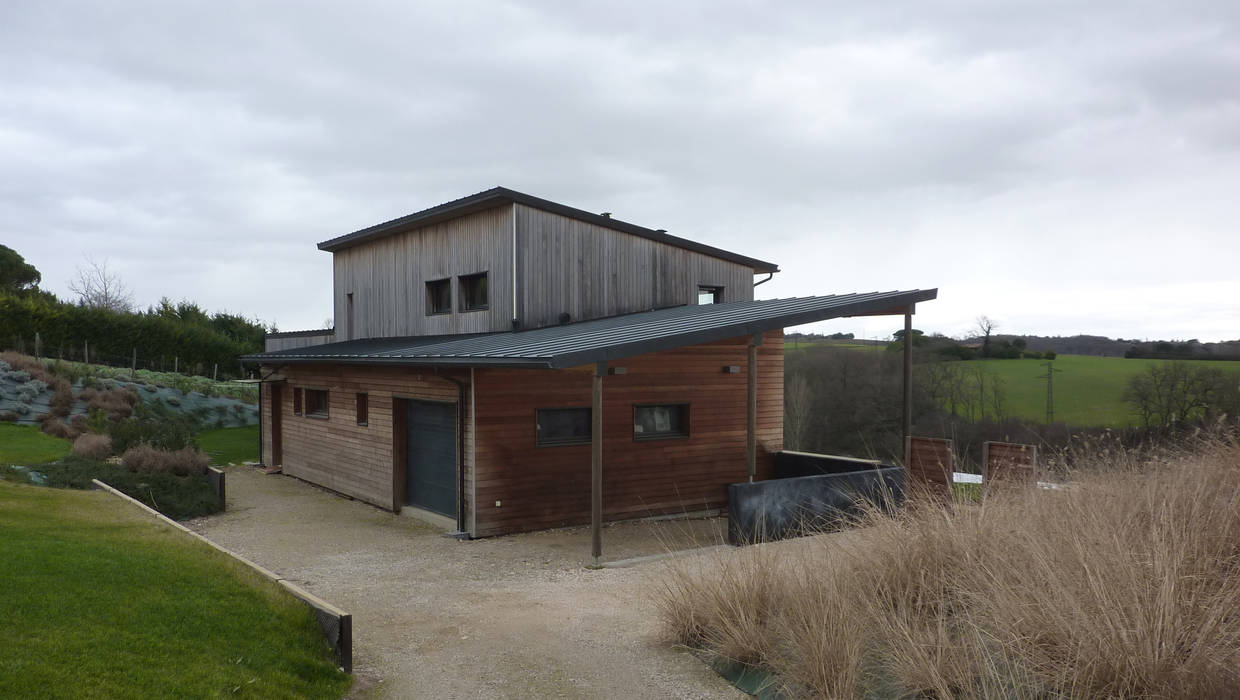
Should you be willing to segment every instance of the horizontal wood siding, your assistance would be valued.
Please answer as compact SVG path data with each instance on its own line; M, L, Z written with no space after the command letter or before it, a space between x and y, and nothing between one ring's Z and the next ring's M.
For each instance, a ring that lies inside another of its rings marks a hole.
M573 322L672 306L696 303L698 285L724 286L724 301L740 301L753 299L753 268L522 205L517 205L518 242L519 314L524 329L558 324L562 313L569 314Z
M378 337L486 332L511 329L512 309L512 206L506 205L334 252L334 314L338 340ZM488 310L459 312L458 276L488 272ZM427 315L425 282L451 277L453 304L451 314ZM353 294L355 329L349 330L348 294Z
M604 378L604 518L611 520L726 506L726 484L747 479L746 454L747 337L618 360L627 373ZM589 522L590 508L590 445L536 447L535 409L591 405L591 367L560 371L481 369L475 370L475 488L477 501L475 535L482 536ZM758 413L758 478L768 478L773 466L773 455L782 449L783 389L783 331L767 332L759 352ZM632 423L634 403L690 403L690 437L635 442ZM726 365L741 365L740 374L724 373Z
M393 463L393 401L409 398L454 402L458 401L458 386L441 375L418 369L331 365L287 366L282 372L286 380L283 392L283 472L386 509L394 506L394 468L404 468ZM292 390L299 387L329 390L329 415L327 419L293 415ZM356 422L356 396L358 392L368 393L368 425L359 427ZM467 453L465 473L472 481L472 454ZM269 426L270 406L263 406L264 427ZM265 438L264 455L269 454L270 438ZM468 371L453 376L468 381ZM466 407L466 431L470 425L467 400Z

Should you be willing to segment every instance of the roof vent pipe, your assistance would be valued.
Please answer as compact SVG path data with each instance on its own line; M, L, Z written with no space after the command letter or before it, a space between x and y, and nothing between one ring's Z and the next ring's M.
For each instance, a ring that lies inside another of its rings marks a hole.
M603 212L600 214L603 218L607 218L610 219L613 213L609 212Z

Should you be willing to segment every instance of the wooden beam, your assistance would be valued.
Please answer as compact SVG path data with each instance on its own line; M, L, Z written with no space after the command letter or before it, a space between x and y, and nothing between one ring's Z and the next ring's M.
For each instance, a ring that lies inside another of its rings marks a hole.
M757 357L757 349L762 343L762 336L759 332L753 336L748 348L747 387L747 440L746 447L747 473L751 484L754 480L756 469L757 400L757 376L758 372Z
M912 363L913 351L912 315L914 306L909 305L904 316L903 355L903 409L902 432L906 445L911 434L912 416ZM908 464L909 456L906 447L905 463Z
M599 567L602 550L602 471L603 449L603 422L602 418L603 378L607 373L607 362L598 362L592 381L591 439L591 517L593 567Z

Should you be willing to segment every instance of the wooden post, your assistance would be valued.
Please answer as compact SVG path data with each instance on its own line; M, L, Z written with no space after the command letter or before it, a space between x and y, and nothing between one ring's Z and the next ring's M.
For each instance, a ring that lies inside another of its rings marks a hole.
M903 379L903 403L902 434L905 444L908 445L908 439L911 435L912 419L912 350L913 346L912 317L914 307L910 306L904 316ZM909 464L910 456L906 447L905 464Z
M761 333L754 334L748 347L747 386L747 437L746 448L747 472L750 484L754 481L756 473L756 441L757 419L757 376L758 372L757 349L762 343L763 337Z
M136 361L137 357L136 348L135 346L132 351L131 364L131 376L136 382Z
M89 352L88 341L84 341L84 364L89 364Z
M41 338L39 332L35 331L34 352L34 357L39 360L41 356Z
M212 379L214 380L212 381L217 381L218 375L218 363L215 363L214 366Z
M174 373L177 373L179 370L179 358L178 356L174 356Z
M592 383L591 436L591 507L592 549L593 567L599 567L602 550L602 539L601 535L602 517L603 415L602 397L603 393L603 378L607 371L607 362L598 362Z

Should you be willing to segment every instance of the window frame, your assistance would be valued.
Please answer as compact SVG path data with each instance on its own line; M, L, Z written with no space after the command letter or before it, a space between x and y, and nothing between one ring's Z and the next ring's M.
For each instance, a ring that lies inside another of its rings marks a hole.
M633 441L647 441L671 439L686 439L691 437L691 421L692 411L690 402L660 402L656 403L641 403L633 405ZM646 408L657 408L660 407L673 407L682 409L681 431L675 432L660 432L652 433L638 432L638 410Z
M592 444L593 419L591 406L563 406L559 407L535 408L535 447L555 447L587 445ZM587 436L582 437L576 437L544 439L541 427L540 414L545 411L563 412L572 411L584 411L586 415Z
M293 415L298 416L303 415L302 391L301 387L294 387L292 391Z
M326 388L314 388L309 387L304 388L303 405L303 417L326 420L330 418L330 391ZM317 401L313 402L316 406L315 410L311 410L312 402L311 398L312 394L316 397L321 394L322 398L322 404L321 409L317 407Z
M462 313L480 311L484 311L489 309L489 294L490 290L489 279L489 271L482 271L465 275L461 275L457 277L458 305L458 311ZM474 306L467 306L467 302L466 285L481 279L486 287L485 294L485 298L482 304Z
M724 303L724 293L725 287L717 285L707 285L699 284L697 287L697 294L696 305L709 305ZM712 294L712 301L708 304L703 304L701 299L704 292L708 292Z
M367 392L357 392L355 397L356 415L356 425L363 427L368 426L368 411L369 405Z
M445 315L450 315L453 311L452 296L452 277L446 277L425 281L426 297L426 316ZM436 311L435 302L435 295L433 291L433 286L437 286L443 284L447 290L447 305Z

